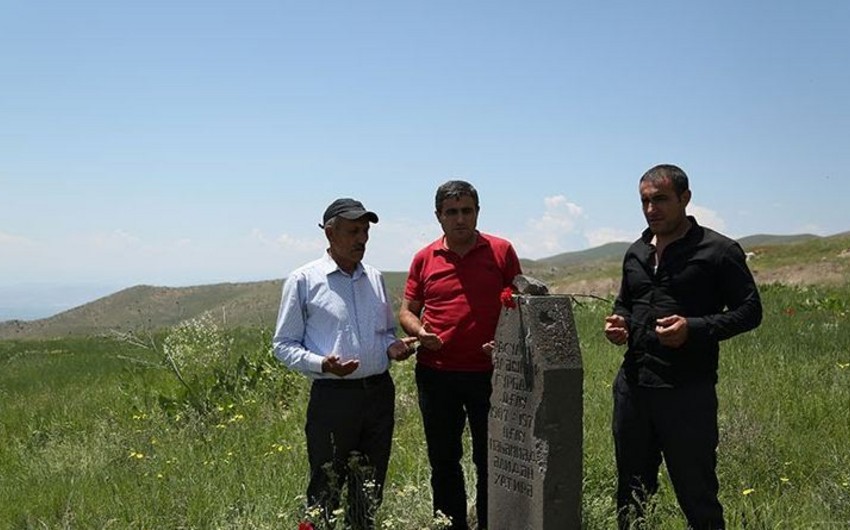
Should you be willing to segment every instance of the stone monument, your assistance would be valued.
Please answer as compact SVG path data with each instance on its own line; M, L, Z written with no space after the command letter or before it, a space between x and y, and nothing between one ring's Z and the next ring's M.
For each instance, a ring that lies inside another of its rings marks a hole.
M582 383L583 373L580 350L572 309L572 300L567 296L522 294L508 297L503 295L503 308L495 338L493 387L489 425L488 456L488 480L489 530L579 530L581 526L582 455ZM532 292L546 293L538 287ZM514 281L517 286L527 285Z

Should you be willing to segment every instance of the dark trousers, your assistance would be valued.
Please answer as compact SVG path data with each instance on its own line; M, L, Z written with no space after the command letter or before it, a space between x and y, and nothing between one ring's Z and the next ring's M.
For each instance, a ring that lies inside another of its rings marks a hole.
M466 490L461 460L463 453L462 437L465 424L468 419L472 441L472 459L476 469L476 512L479 530L487 527L487 430L492 388L490 372L455 372L439 371L417 364L416 375L420 410L422 415L431 473L434 512L440 511L452 519L451 530L464 530L468 529Z
M619 528L626 529L643 514L643 504L658 488L658 470L663 457L680 506L686 516L689 526L695 530L713 530L725 528L722 507L718 499L718 482L716 474L716 449L718 442L717 411L717 398L714 384L709 382L695 384L680 388L647 388L629 384L620 370L615 380L613 391L614 398L613 429L618 476L617 501Z
M394 423L395 386L388 372L364 379L348 380L317 380L312 383L305 430L311 475L307 491L308 505L321 508L325 524L335 509L339 507L343 487L347 487L346 528L357 530L374 528L374 516L382 498L382 490L388 467Z

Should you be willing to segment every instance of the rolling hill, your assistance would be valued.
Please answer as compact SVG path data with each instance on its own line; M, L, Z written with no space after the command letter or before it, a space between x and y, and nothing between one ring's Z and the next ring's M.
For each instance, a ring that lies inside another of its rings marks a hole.
M108 333L112 331L146 330L153 331L168 327L210 311L227 326L272 326L276 318L282 279L256 282L218 284L176 288L141 285L129 288L44 319L29 321L9 321L0 323L0 340L51 338ZM750 266L759 283L818 284L841 284L850 281L850 231L824 238L807 234L789 236L759 235L749 236L738 241L751 255ZM628 243L611 243L591 249L565 253L538 260L522 260L524 272L545 282L555 294L584 294L610 298L618 288L621 260ZM384 272L385 280L396 309L400 303L406 272Z

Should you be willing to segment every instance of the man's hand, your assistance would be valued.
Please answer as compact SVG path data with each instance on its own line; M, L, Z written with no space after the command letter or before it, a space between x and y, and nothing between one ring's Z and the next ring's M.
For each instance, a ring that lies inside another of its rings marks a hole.
M492 340L482 345L482 351L490 357L491 357L495 347L495 340Z
M614 314L606 317L604 330L606 338L615 345L622 345L626 343L628 339L628 331L626 321L624 316Z
M344 362L340 362L340 357L336 354L327 355L322 362L322 373L329 373L341 377L347 376L356 370L359 366L359 360L349 360Z
M686 318L678 315L672 315L664 318L657 319L655 331L660 343L664 346L673 348L677 348L683 345L686 341L688 337L688 324Z
M439 350L442 346L442 339L432 331L430 324L426 321L425 321L416 336L423 347L430 350Z
M390 345L387 350L387 354L390 359L397 361L403 361L410 357L415 351L414 344L418 341L417 337L403 337Z

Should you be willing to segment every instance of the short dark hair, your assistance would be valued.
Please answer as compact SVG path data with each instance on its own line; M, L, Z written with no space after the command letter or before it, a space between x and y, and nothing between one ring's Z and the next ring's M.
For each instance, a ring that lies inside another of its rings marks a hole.
M669 179L673 186L675 192L680 196L689 189L689 185L688 178L685 172L677 166L669 164L661 164L655 166L644 173L640 180L640 183L647 182L655 182L662 180Z
M443 202L448 199L453 199L458 200L465 195L473 198L476 210L479 210L479 199L477 190L469 183L461 180L450 180L438 187L435 198L435 206L437 212L441 212Z

